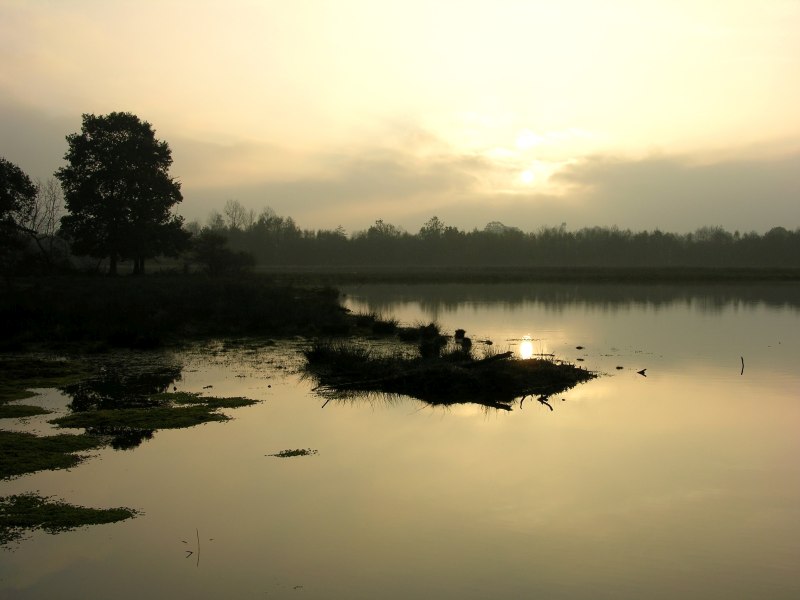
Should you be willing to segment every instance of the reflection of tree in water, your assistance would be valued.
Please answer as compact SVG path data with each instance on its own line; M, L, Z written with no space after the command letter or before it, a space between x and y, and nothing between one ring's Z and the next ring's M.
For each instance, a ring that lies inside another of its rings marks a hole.
M396 284L370 284L366 298L367 311L390 315L400 305L417 304L428 313L437 316L442 312L450 312L460 307L490 303L502 305L513 309L529 304L539 304L550 309L561 310L566 306L583 306L604 311L612 311L637 306L657 308L690 303L703 312L716 313L726 308L753 307L760 305L800 309L800 286L780 283L716 283L708 284L683 282L643 284L607 283L594 282L590 283L495 283L491 285L462 283L440 284L416 284L412 286ZM359 298L359 290L352 290L352 297Z
M104 363L98 376L65 387L61 390L72 398L68 406L74 412L154 407L160 404L160 400L153 400L152 396L168 391L171 385L180 378L182 366L173 364L151 364L133 365L124 361ZM112 436L111 446L118 450L131 449L152 438L154 430L122 427L95 427L87 429L88 434Z
M146 440L151 440L156 430L148 429L135 429L120 427L94 427L86 430L88 434L93 435L111 436L111 446L116 450L129 450L137 447Z

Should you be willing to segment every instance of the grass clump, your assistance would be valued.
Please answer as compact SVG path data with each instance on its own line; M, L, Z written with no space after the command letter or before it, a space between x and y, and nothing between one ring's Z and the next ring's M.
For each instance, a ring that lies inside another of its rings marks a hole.
M168 429L189 427L209 421L223 421L228 420L227 416L215 412L213 408L203 405L182 407L161 406L142 408L105 409L77 412L49 421L59 427L76 428L83 428L91 432L102 433L107 430L117 430L121 429L142 430Z
M116 408L93 408L86 410L75 411L68 415L49 421L59 427L74 428L83 428L89 434L99 436L111 436L111 446L117 449L129 449L137 446L143 441L151 438L155 430L191 427L202 423L228 421L229 417L217 411L223 408L237 408L254 404L258 401L239 397L224 398L210 397L203 397L195 393L183 392L165 393L152 394L134 406L129 405Z
M236 408L254 405L259 401L241 397L228 397L224 398L216 397L202 397L199 393L183 392L168 393L158 394L151 397L153 400L164 401L177 405L198 405L205 406L211 409L226 408Z
M73 453L101 447L107 442L99 437L87 435L62 435L42 437L27 433L6 431L0 430L0 478L6 479L24 474L43 470L64 469L76 466L83 458Z
M314 455L318 454L318 450L309 448L305 449L291 449L283 450L277 453L268 455L272 457L285 458L301 456L307 456Z
M449 404L470 402L507 410L515 399L528 395L546 396L564 391L579 383L593 378L594 374L571 364L549 359L517 359L512 357L512 353L488 354L483 358L476 358L466 349L457 347L443 354L408 357L400 354L386 355L375 354L367 348L346 342L317 342L305 352L308 374L314 378L322 392L343 396L376 393L408 395L433 404Z
M54 534L75 529L86 525L112 523L133 517L138 513L131 509L123 507L107 509L98 509L72 505L33 493L0 497L0 545L4 546L22 539L27 531L42 530L50 534Z

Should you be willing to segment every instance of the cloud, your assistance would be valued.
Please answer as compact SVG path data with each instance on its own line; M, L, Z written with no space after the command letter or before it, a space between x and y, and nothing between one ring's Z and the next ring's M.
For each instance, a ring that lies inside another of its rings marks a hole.
M63 165L63 156L67 150L66 135L80 129L81 115L77 114L72 118L51 115L33 108L27 108L7 100L0 102L0 155L17 165L33 179L46 179L52 176L55 170Z
M169 141L175 161L171 172L183 183L184 200L178 210L188 218L204 220L212 209L220 210L227 199L236 199L257 212L267 206L294 218L301 227L363 229L379 218L415 232L433 214L462 229L482 228L487 222L498 220L528 231L565 222L570 229L599 226L684 232L706 225L719 225L731 230L762 232L779 225L792 229L800 226L800 145L796 140L729 151L722 157L702 162L696 157L668 155L631 159L605 154L578 157L557 166L547 193L511 185L519 179L518 165L507 158L463 152L412 123L396 122L345 147L304 149L256 141L230 140L224 144L189 138L156 123L157 137ZM62 116L18 104L7 98L0 102L0 155L16 163L33 178L47 179L61 165L66 148L65 135L80 130L80 115Z
M293 216L303 227L326 228L342 224L350 230L366 228L378 217L413 231L435 214L447 223L470 231L496 219L527 231L566 222L570 229L597 226L687 232L705 225L719 225L731 230L763 232L779 224L791 229L800 225L800 152L768 158L729 160L700 164L686 157L662 156L634 160L598 155L570 161L551 177L561 193L493 192L490 181L510 178L508 168L487 158L449 153L421 157L395 149L390 151L372 148L348 155L325 157L327 175L261 182L252 185L221 189L209 195L209 190L198 190L198 196L218 207L225 197L234 197L256 208L269 205L282 214Z
M616 224L623 227L687 231L703 225L720 225L729 229L762 231L780 225L794 228L800 225L800 151L769 158L741 158L708 163L699 163L684 157L661 156L637 160L628 160L606 156L589 157L567 166L554 176L555 183L567 186L566 195L579 202L595 224Z
M477 195L484 179L497 169L486 159L468 155L448 154L420 157L413 153L383 148L364 148L356 153L316 155L309 160L316 166L316 173L294 178L276 178L241 185L198 188L187 185L184 189L187 211L192 201L192 212L197 213L197 207L207 208L207 213L193 216L202 217L226 198L234 198L255 210L268 205L281 214L292 216L302 225L314 228L333 227L343 223L349 229L365 228L378 218L404 225L408 223L408 217L417 213L419 206L434 206L450 203Z

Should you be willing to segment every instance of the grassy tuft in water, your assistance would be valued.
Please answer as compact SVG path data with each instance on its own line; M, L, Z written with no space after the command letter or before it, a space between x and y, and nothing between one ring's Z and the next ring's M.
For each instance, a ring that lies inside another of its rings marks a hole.
M164 393L151 396L152 400L169 402L176 405L201 405L212 409L225 408L236 408L253 405L258 403L258 401L241 397L228 397L224 398L216 397L202 397L199 393L183 392L175 392L171 393Z
M579 383L594 378L594 374L571 364L549 359L515 359L510 352L498 354L488 353L482 358L477 358L462 346L453 347L445 352L409 357L400 354L386 355L377 354L365 347L346 342L317 342L305 352L308 374L314 378L322 392L342 396L376 393L408 395L433 404L449 404L470 402L507 410L515 399L528 395L546 396L564 391Z
M62 435L41 437L28 433L6 431L0 430L0 478L6 479L35 471L70 468L76 466L83 458L73 453L93 449L105 445L106 440L97 437L86 435Z
M122 507L107 509L97 509L71 505L59 500L41 496L35 493L24 493L0 498L0 545L4 546L23 539L27 531L40 530L54 534L78 528L83 526L116 522L133 517L137 514L134 510Z
M49 421L59 427L76 428L83 428L90 432L102 433L106 430L113 429L145 430L168 429L189 427L211 421L224 421L230 419L225 415L218 413L212 407L201 405L193 405L184 407L162 406L139 408L104 409L77 412Z
M129 405L116 408L90 408L85 410L75 411L68 415L49 421L60 427L85 429L88 434L112 437L111 444L115 449L129 449L152 437L154 431L161 429L185 428L208 422L229 420L228 416L217 411L223 408L237 408L255 404L259 401L238 397L225 398L203 397L196 393L182 392L158 393L137 401L137 405Z
M309 448L305 449L289 449L283 450L277 453L268 455L268 456L282 458L287 458L301 456L309 456L318 454L318 450Z

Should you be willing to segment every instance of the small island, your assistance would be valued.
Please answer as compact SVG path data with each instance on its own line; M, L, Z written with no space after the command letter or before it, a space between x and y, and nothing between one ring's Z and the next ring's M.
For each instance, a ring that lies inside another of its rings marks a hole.
M513 352L496 352L486 345L481 358L475 355L469 339L456 336L451 340L439 332L435 324L414 328L402 328L399 334L407 339L416 331L419 336L416 353L401 349L382 353L358 341L317 341L304 352L307 362L306 372L317 384L317 391L330 398L347 398L375 394L411 396L432 405L472 403L509 412L515 400L531 396L546 405L549 397L596 377L594 373L551 356L542 356L525 359L514 357Z

